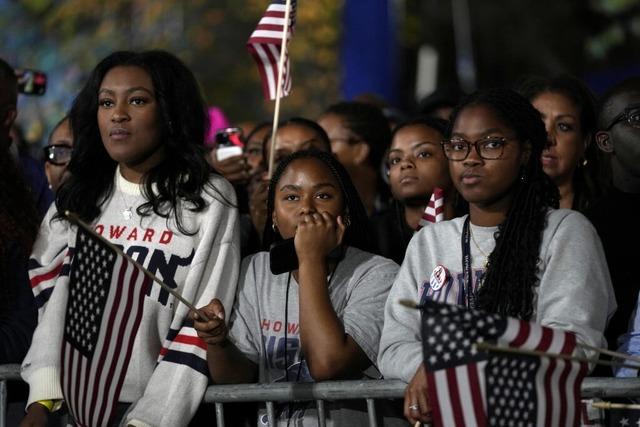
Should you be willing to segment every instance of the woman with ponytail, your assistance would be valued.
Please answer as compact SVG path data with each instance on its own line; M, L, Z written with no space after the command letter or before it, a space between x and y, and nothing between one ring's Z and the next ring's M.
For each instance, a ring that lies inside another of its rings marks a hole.
M385 310L385 320L378 363L386 378L399 378L409 383L405 393L405 416L412 422L428 420L430 409L426 397L426 378L422 355L419 311L406 309L397 303L398 299L431 300L467 306L539 323L546 326L574 332L578 341L595 346L606 346L602 333L615 305L608 271L600 241L593 227L579 212L558 208L558 189L542 169L541 154L546 144L545 126L538 113L525 98L508 89L493 89L473 94L454 110L445 140L442 144L454 185L469 206L469 215L424 228L414 236L408 247L405 259L390 293Z

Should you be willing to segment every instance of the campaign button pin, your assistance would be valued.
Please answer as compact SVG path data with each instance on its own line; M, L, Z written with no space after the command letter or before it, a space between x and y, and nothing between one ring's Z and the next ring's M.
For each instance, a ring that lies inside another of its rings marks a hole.
M434 269L431 275L430 280L430 286L433 291L437 291L442 288L445 283L447 279L448 273L447 269L441 265L437 265Z

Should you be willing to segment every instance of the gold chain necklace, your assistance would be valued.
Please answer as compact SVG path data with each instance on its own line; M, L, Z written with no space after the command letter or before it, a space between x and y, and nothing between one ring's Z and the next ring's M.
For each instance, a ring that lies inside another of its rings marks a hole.
M484 267L486 271L488 265L489 259L488 261L489 255L485 253L476 241L473 233L472 230L471 226L469 227L469 231L471 238L471 239L475 246L478 250L484 257L485 258Z

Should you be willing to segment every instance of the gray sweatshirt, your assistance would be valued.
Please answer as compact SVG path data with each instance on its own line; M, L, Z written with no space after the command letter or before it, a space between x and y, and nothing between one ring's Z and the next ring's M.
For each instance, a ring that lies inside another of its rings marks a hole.
M288 274L272 275L269 265L269 253L261 252L244 259L240 275L238 294L231 318L230 337L244 355L259 366L259 383L270 383L286 381L313 382L301 351L299 324L299 301L298 284L293 276ZM343 260L339 262L328 286L331 303L347 334L353 338L371 361L375 363L382 324L382 312L389 289L396 275L398 267L393 261L349 246ZM327 426L367 425L366 409L350 404L341 405L330 403L327 409L328 415ZM303 403L278 408L278 425L304 426L317 425L315 405ZM362 373L362 378L380 378L379 372L373 366ZM267 425L266 415L263 410L259 415L258 425ZM289 284L288 305L286 297L288 280ZM390 425L391 421L385 418L385 425ZM287 414L291 419L288 423Z
M536 300L532 320L545 326L576 332L578 341L594 346L607 347L603 332L609 318L615 310L616 305L609 274L601 243L594 228L585 217L576 211L562 209L549 211L540 250L539 286L534 290ZM409 382L423 360L420 325L420 311L397 304L400 299L418 301L424 298L455 304L464 304L462 290L464 286L462 262L461 236L466 216L424 227L411 240L402 265L388 297L385 308L385 318L378 359L379 367L386 379L394 378ZM482 227L471 225L472 282L474 291L483 272L487 257L495 246L494 235L498 227ZM447 269L447 279L432 286L430 280L434 268L440 265Z

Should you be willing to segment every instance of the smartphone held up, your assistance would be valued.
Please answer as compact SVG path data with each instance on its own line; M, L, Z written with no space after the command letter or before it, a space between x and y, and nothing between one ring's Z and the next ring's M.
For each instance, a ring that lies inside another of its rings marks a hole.
M15 72L18 82L18 92L21 94L39 96L45 95L47 83L47 76L44 72L37 70L24 68L22 69L16 69Z
M235 127L234 127L221 130L216 133L215 139L216 143L215 148L215 153L217 161L221 161L231 157L241 155L243 151L242 129Z

